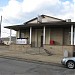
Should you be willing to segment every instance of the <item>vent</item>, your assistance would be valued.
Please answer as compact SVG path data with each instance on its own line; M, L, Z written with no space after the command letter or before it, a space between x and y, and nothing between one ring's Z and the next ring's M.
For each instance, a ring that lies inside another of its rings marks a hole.
M37 21L38 23L42 23L42 17L40 16L38 16Z

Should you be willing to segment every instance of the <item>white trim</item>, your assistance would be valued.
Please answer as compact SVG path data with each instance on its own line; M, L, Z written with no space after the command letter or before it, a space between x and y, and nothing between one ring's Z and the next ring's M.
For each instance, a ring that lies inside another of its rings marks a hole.
M32 27L30 27L30 43L31 45L31 41L32 33Z
M51 34L51 29L49 27L49 43L50 45L51 35L50 32Z
M45 44L45 27L44 25L43 34L43 44Z
M73 25L71 25L71 45L73 45Z
M74 46L75 44L75 27L74 29Z
M9 41L11 45L11 28L10 30L10 36Z

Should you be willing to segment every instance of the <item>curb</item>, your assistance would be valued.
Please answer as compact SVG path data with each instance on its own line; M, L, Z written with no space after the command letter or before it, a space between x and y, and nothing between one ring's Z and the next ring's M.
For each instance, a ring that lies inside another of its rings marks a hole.
M11 60L22 61L33 63L41 64L50 65L62 67L63 65L60 63L47 62L43 61L35 60L22 58L14 57L10 56L0 55L0 58L9 59Z

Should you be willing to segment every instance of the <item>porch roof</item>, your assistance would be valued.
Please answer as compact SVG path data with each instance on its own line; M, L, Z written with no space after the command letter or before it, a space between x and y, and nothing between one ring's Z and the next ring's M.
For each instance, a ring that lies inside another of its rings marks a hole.
M16 30L16 31L22 29L26 29L30 27L32 27L36 28L45 26L48 27L71 27L69 26L74 25L75 27L75 22L48 22L44 23L32 23L24 24L26 23L19 25L9 26L3 27L6 28Z

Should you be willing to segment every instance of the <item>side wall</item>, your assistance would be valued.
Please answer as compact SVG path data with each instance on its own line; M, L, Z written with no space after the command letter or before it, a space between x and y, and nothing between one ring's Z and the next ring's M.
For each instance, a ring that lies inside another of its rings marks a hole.
M46 26L46 40L45 44L49 44L50 46L50 40L54 40L54 45L70 45L70 41L71 43L70 39L71 40L70 36L71 38L70 33L70 28L53 28L55 27L51 28L49 27L48 29ZM32 46L35 47L41 47L41 36L43 36L43 28L39 29L33 29L32 27ZM22 38L28 38L28 43L29 45L29 40L30 36L29 33L30 35L29 30L30 29L27 29L22 31L24 37ZM16 36L18 39L19 37L19 31L17 31Z
M50 32L50 28L46 28L46 44L50 44L50 35L51 37Z
M54 40L54 45L70 45L71 41L71 39L70 28L46 28L46 44L50 44L50 40Z
M63 38L64 36L63 43L65 45L70 45L71 43L71 39L70 28L64 28L64 32L63 30L64 34L64 35Z
M61 28L51 28L51 33L50 31L51 36L50 39L53 40L54 40L54 45L62 45L63 43L63 29Z
M60 46L56 45L56 46L44 45L44 49L46 49L52 53L52 54L61 55L63 56L64 55L64 51L67 50L68 52L69 57L72 57L73 55L73 46Z
M30 46L32 45L23 45L19 44L21 45L14 44L9 46L9 50L16 50L14 51L20 50L18 51L26 50L32 47Z
M32 47L41 47L41 36L43 35L42 31L44 30L41 29L33 29L32 32Z
M27 40L28 44L29 44L30 35L28 34L30 33L29 30L29 29L24 30L21 32L24 33L20 35L24 37L21 37L22 38L28 38L28 42ZM19 31L16 31L16 39L19 38L21 38L19 37L20 33Z

